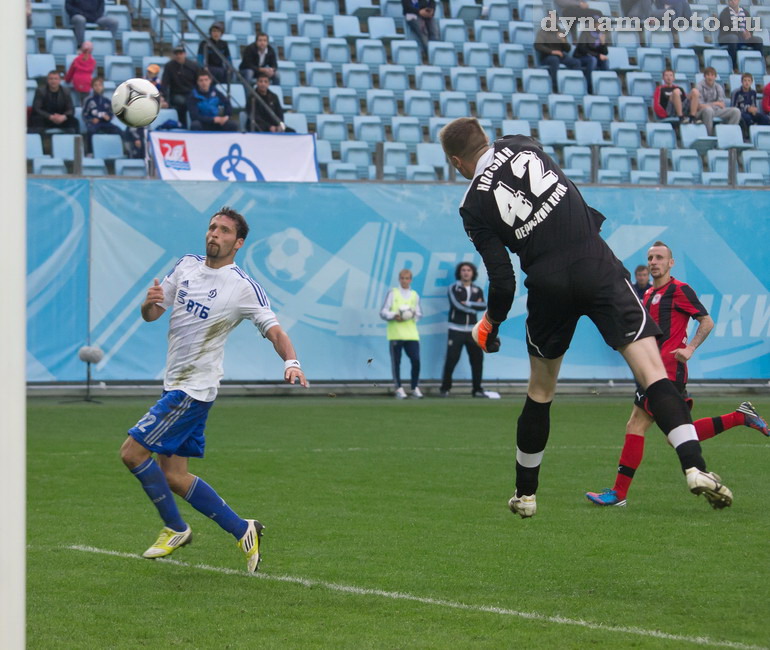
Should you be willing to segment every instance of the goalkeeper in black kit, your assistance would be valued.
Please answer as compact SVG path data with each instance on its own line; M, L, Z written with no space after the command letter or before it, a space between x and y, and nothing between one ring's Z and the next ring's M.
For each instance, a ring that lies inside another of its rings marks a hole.
M464 228L483 260L489 277L488 309L474 329L474 339L486 353L499 351L498 328L506 319L514 298L516 282L508 251L518 254L522 270L526 273L527 301L526 339L530 362L530 375L525 403L518 420L516 450L516 489L508 504L512 512L524 518L535 515L539 472L550 430L550 409L562 360L571 342L579 318L585 314L592 320L607 344L621 353L648 397L651 413L678 455L690 492L703 495L715 509L732 504L732 493L715 473L708 473L688 407L666 375L655 338L661 331L643 308L629 280L629 274L598 233L605 216L587 205L579 191L533 138L507 135L491 144L476 118L459 118L446 125L440 132L440 142L451 164L470 182L460 208Z

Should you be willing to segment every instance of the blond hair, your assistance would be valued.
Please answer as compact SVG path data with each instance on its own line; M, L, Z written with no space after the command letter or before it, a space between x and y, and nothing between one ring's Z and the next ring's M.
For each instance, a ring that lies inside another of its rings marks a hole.
M468 160L489 146L489 139L476 118L458 118L444 126L439 133L439 139L445 153L448 157L455 156L462 159Z

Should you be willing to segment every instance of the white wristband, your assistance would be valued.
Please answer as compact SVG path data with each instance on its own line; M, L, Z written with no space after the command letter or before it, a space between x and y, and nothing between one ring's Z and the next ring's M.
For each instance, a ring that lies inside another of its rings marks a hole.
M290 369L291 368L296 368L301 370L301 366L299 361L295 359L291 360L286 360L284 364L284 370L286 371Z

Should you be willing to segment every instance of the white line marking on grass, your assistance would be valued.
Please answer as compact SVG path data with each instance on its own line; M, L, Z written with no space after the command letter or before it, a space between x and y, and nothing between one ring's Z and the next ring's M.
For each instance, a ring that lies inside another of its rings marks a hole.
M693 637L634 627L615 626L559 616L554 616L490 606L472 605L454 601L418 596L407 593L364 588L299 577L261 573L251 574L245 571L212 566L203 564L193 564L171 559L159 559L155 562L234 576L295 584L307 587L319 587L336 592L364 596L375 596L397 600L409 601L434 606L473 612L487 613L557 624L575 626L598 631L626 634L643 637L691 643L705 646L731 648L742 650L769 650L764 647L729 641L720 641L704 637ZM70 550L98 554L130 559L144 559L139 555L82 545L72 545L61 547Z

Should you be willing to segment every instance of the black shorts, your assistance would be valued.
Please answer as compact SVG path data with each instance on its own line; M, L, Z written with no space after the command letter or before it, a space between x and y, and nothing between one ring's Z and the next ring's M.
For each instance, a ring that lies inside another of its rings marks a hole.
M581 259L559 268L549 270L542 268L533 271L524 282L528 289L526 332L528 350L530 355L553 360L563 355L569 347L579 318L585 314L591 319L608 345L615 349L642 338L661 335L661 331L642 305L629 280L628 273L607 247L606 254Z
M638 407L646 412L649 416L654 418L653 414L650 410L648 404L648 398L639 384L636 385L634 404ZM689 395L686 389L686 385L680 382L672 381L674 386L686 403L690 410L692 410L694 401Z

